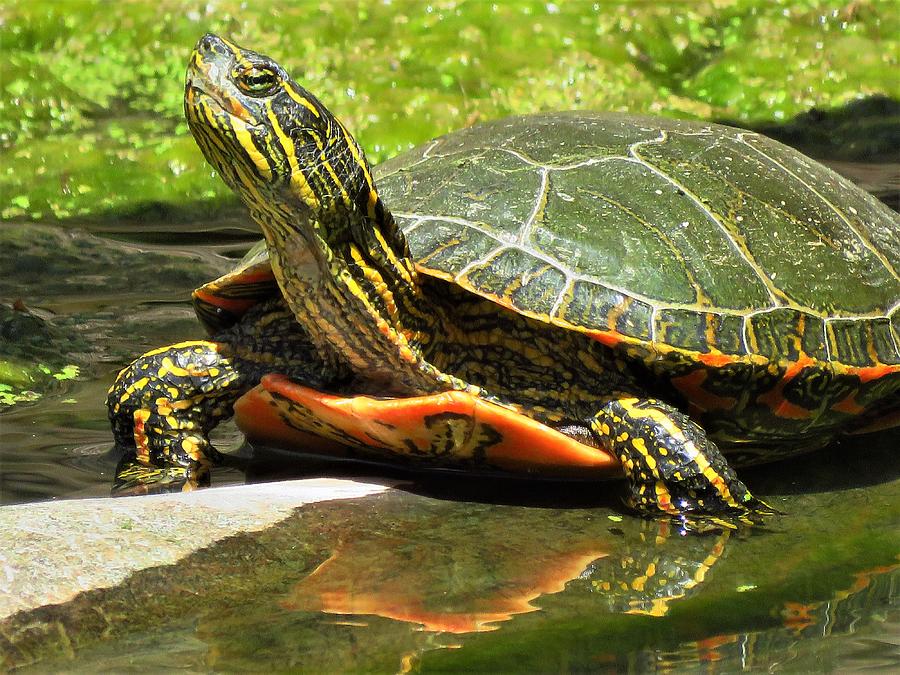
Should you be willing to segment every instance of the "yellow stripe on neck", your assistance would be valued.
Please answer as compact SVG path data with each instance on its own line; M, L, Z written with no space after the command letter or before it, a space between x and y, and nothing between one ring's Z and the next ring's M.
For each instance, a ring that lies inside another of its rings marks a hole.
M313 103L311 102L299 92L294 89L289 83L285 83L284 89L287 93L294 101L308 109L317 118L321 117L320 113Z

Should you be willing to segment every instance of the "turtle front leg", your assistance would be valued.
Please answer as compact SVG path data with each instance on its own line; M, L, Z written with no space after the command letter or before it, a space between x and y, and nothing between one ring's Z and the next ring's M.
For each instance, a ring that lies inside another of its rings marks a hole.
M192 467L217 461L219 456L208 440L208 434L218 423L231 415L234 402L254 383L248 373L241 371L230 356L231 348L223 342L205 341L188 341L148 352L121 371L109 391L107 403L116 445L136 452L136 459L143 465Z
M622 464L630 485L629 506L648 515L668 514L682 517L699 516L732 516L754 520L758 516L776 513L773 509L751 494L701 427L675 408L659 400L623 397L608 401L589 424L601 443L618 457Z
M147 352L121 371L109 391L107 403L116 445L126 451L126 463L118 478L129 483L156 482L160 473L152 470L142 471L141 466L163 468L163 477L185 476L191 486L202 481L210 465L218 462L221 457L209 441L209 434L216 425L232 416L234 403L267 373L278 372L308 385L321 388L339 381L345 375L325 366L284 301L279 299L258 305L247 312L238 323L208 340L187 341Z

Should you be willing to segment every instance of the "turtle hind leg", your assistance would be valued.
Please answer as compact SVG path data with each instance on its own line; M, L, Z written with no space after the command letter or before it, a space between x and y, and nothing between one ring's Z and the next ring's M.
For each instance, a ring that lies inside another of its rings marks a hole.
M675 408L659 400L622 397L608 401L591 421L591 426L601 443L621 461L630 485L629 506L646 515L669 515L682 518L707 517L723 524L732 519L745 523L759 522L763 516L778 513L751 494L701 427Z

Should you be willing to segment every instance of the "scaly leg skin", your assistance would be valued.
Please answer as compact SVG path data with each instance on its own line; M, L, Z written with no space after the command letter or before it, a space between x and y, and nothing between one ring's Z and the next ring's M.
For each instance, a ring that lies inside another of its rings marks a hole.
M340 374L326 372L309 341L284 303L278 299L251 309L239 323L209 340L187 341L147 352L121 371L109 391L107 405L117 447L125 449L126 456L117 473L118 480L132 485L183 477L188 488L207 482L210 465L219 462L221 456L209 442L209 434L216 425L233 415L233 404L267 372L281 372L313 386L332 381Z
M249 388L251 379L237 367L227 343L208 341L188 341L148 352L121 371L109 393L107 402L116 445L133 451L138 464L150 467L181 467L187 471L189 480L204 467L220 460L219 454L209 443L208 434L218 422L230 416L233 403ZM133 482L140 475L132 465L129 478ZM124 472L120 469L117 477L121 480Z
M620 459L630 485L629 506L646 515L670 514L688 525L692 521L733 527L735 523L757 523L762 516L778 513L751 494L701 427L675 408L658 400L623 397L607 402L590 423L600 442Z

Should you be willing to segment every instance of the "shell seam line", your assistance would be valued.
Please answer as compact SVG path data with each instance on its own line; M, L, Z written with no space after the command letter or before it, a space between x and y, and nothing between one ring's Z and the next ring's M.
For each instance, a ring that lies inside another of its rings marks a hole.
M739 133L738 138L739 142L752 150L794 178L819 198L834 214L838 216L864 246L868 250L875 256L895 279L900 280L897 272L881 252L877 250L859 230L850 221L843 212L836 207L833 203L811 185L781 163L744 139L747 134Z
M714 213L709 210L695 194L666 173L637 154L637 149L641 146L647 144L664 144L668 139L668 134L661 130L659 138L646 141L639 141L629 145L629 153L634 161L644 166L649 170L681 191L720 229L737 254L746 262L763 284L772 302L773 307L783 306L778 300L774 284L763 272L749 253L745 252L729 230Z
M549 189L549 175L550 169L546 167L541 167L540 171L541 177L541 182L537 192L534 207L526 220L521 227L517 239L517 244L522 245L530 241L531 234L538 216L542 213L547 201Z
M559 267L558 262L546 254L532 249L521 249L531 256L556 269L568 279L575 281L585 281L602 286L650 305L663 307L669 309L680 309L699 312L699 313L734 316L745 318L782 309L797 311L822 320L827 318L858 321L885 318L896 308L900 308L900 302L885 314L880 314L834 317L828 317L820 312L804 306L777 306L745 311L716 307L711 309L706 307L677 303L665 303L661 306L659 300L629 291L594 276L585 274L577 274ZM496 241L501 246L491 250L491 254L501 249L518 248L513 240L508 241L489 230L477 222L453 216L436 216L402 212L394 212L395 218L413 220L413 225L401 229L405 232L429 221L442 221L466 226Z

